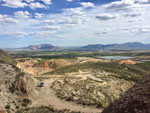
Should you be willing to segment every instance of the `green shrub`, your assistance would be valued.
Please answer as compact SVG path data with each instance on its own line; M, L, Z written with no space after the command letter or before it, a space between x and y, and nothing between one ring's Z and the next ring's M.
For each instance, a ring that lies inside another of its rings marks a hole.
M6 105L5 107L6 109L10 109L10 105Z

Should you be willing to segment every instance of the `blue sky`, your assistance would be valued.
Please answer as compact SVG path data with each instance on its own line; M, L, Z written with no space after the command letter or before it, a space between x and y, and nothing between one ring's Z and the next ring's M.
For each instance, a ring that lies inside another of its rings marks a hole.
M137 42L150 43L150 0L0 0L0 48L12 48L28 46L29 45L47 43L54 45L61 46L79 46L91 44L104 44L117 43L132 42L136 41Z

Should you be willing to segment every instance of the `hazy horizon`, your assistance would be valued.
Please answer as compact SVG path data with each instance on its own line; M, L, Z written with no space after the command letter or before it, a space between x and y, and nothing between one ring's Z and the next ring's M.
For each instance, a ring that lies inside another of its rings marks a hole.
M14 48L18 49L16 48L22 48L30 46L35 46L45 44L49 44L53 46L62 47L79 47L91 45L97 45L95 44L105 45L118 44L132 43L139 43L146 44L150 44L150 43L136 42L126 42L122 43L110 43L104 44L100 43L90 44L77 46L77 45L66 46L54 45L49 43L45 43L33 44L19 47L13 47L15 48L12 47L8 48L10 47L2 48L0 49L16 49Z

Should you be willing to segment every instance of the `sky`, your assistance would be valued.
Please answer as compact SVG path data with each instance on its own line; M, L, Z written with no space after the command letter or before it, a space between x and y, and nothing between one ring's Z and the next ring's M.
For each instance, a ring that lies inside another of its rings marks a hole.
M57 46L82 46L90 44L109 44L131 42L135 42L150 43L150 0L0 0L0 48L12 48L25 47L30 45L45 44L51 44Z

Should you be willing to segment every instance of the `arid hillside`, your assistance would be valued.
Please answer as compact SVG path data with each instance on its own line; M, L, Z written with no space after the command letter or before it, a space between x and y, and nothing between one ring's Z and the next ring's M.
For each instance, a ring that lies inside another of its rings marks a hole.
M15 66L16 65L16 61L10 56L6 53L2 51L1 50L0 57L2 62L0 64L0 111L7 111L9 113L13 113L19 109L27 106L32 103L28 97L32 94L33 89L37 84L36 80L31 77L30 75L26 74L20 70L20 69Z
M149 76L145 76L142 80L137 83L130 89L118 100L111 104L109 104L111 105L102 112L105 113L149 113L150 111L150 76L148 75Z
M15 66L3 63L0 63L0 110L6 110L13 113L14 112L18 109L24 107L28 106L28 103L29 105L31 101L30 100L28 97L32 94L33 88L34 87L37 85L36 82L31 76L27 75L23 72L22 72L17 68Z
M130 91L129 89L132 87L136 87L136 83L141 80L144 76L149 74L149 62L143 63L137 63L130 60L122 60L122 61L98 59L89 57L84 57L53 59L31 58L22 58L18 59L17 67L13 64L5 62L3 58L10 58L13 62L17 62L10 57L7 57L8 53L3 53L2 61L0 64L0 111L6 111L9 113L100 113L112 103L115 102L125 94L129 92L134 97L130 97L120 102L128 102L123 104L118 104L123 106L132 104L133 103L127 103L131 101L130 100L139 98L138 94L142 91L143 98L141 98L144 102L140 100L134 101L138 106L141 103L147 106L148 101L144 100L146 96L150 94L144 92L144 91L148 92L148 83L145 78L143 82L137 83L142 85L141 86ZM115 111L114 113L124 113L122 112L116 112L115 109L111 109ZM145 84L147 86L142 89L144 85L141 84ZM135 91L137 95L131 93ZM121 107L117 110L122 109ZM110 113L110 111L106 112Z
M16 65L17 63L10 55L6 53L2 50L0 50L0 62L4 63L2 62L4 62L8 64Z
M17 67L18 67L24 71L35 76L40 76L45 73L50 71L54 71L52 70L56 69L66 66L71 65L72 63L66 60L60 59L57 60L53 59L45 61L41 61L37 59L31 59L27 60L23 62L18 62Z

